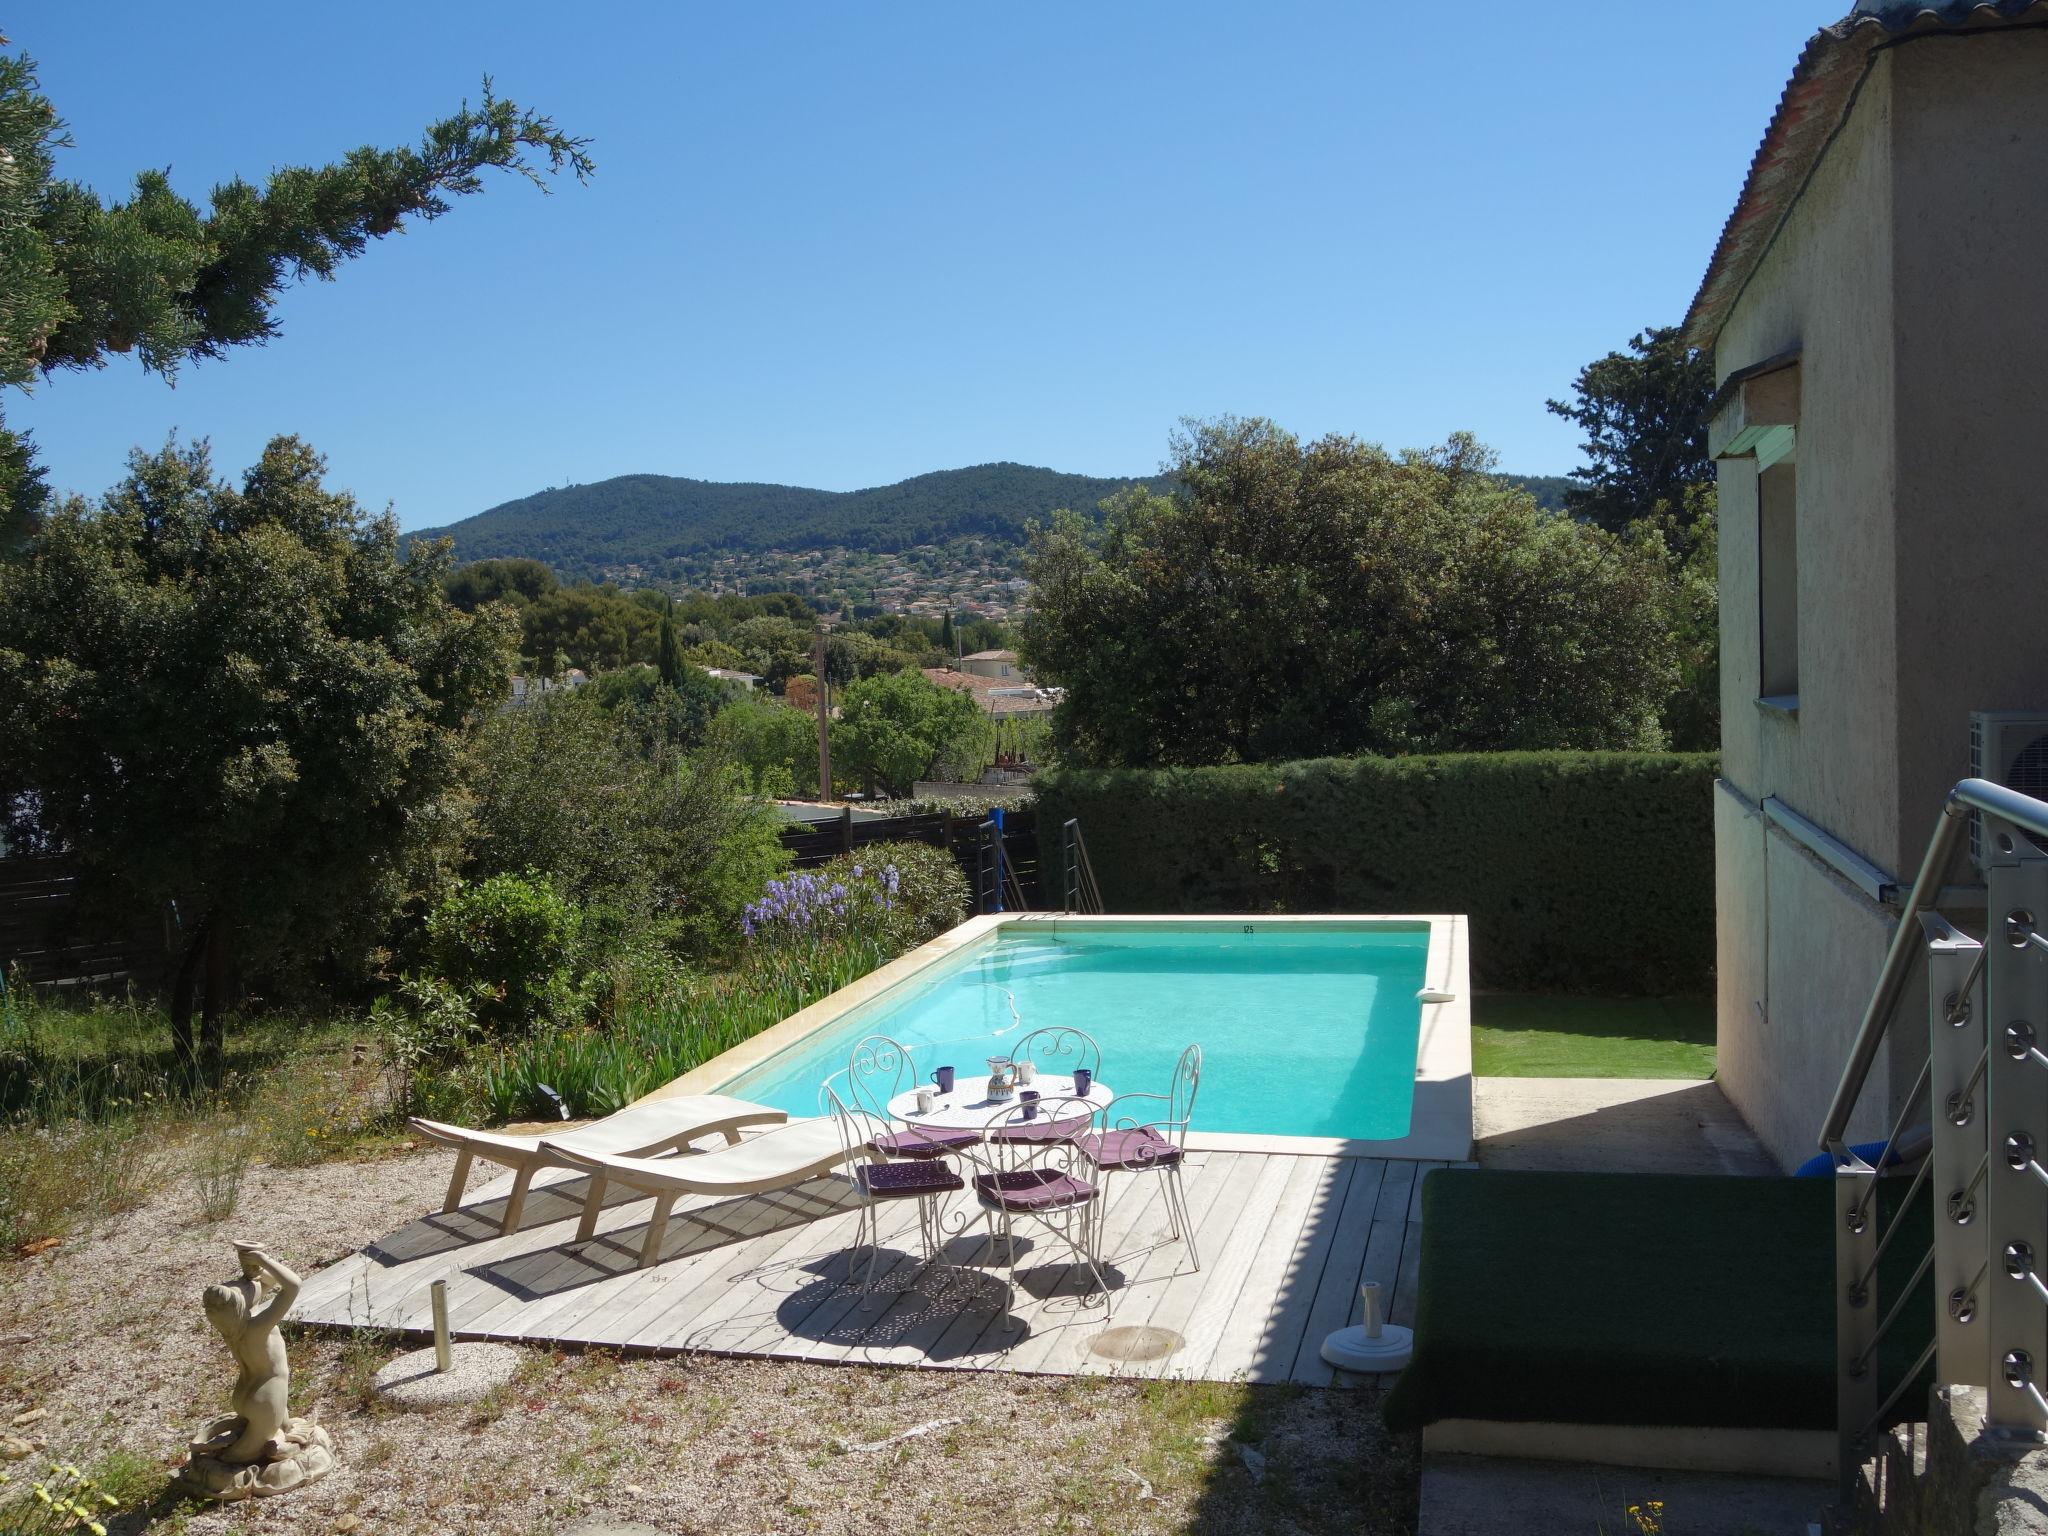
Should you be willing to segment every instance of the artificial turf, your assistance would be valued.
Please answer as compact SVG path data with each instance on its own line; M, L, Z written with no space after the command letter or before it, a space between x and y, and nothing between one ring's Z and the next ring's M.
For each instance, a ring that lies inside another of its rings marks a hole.
M1833 1429L1836 1413L1833 1194L1831 1179L1449 1170L1425 1178L1414 1358L1384 1404L1388 1425L1405 1430L1446 1418L1560 1423ZM1887 1312L1932 1238L1927 1195L1921 1192L1883 1258L1874 1301ZM1932 1335L1933 1305L1925 1280L1880 1350L1880 1385L1887 1393ZM1886 1223L1906 1181L1887 1180L1879 1204ZM1908 1392L1901 1411L1910 1414L1925 1395Z
M1481 992L1473 998L1472 1047L1475 1073L1479 1076L1706 1079L1715 1069L1715 1011L1713 999L1691 997L1622 999Z

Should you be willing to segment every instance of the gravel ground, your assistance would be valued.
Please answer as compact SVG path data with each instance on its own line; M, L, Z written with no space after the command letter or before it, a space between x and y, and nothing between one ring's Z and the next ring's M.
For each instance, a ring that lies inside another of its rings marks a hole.
M447 1173L445 1156L409 1154L290 1170L250 1169L236 1216L208 1225L188 1184L176 1181L144 1206L35 1257L0 1260L0 1432L20 1413L45 1412L19 1430L94 1473L132 1506L108 1523L114 1532L554 1533L596 1514L641 1521L667 1533L877 1532L944 1527L1067 1532L1399 1532L1413 1529L1417 1474L1414 1445L1384 1435L1374 1393L810 1366L760 1360L646 1359L528 1349L513 1382L476 1405L409 1414L373 1400L368 1378L407 1344L318 1333L293 1340L294 1403L333 1434L341 1464L324 1482L264 1504L198 1509L164 1492L190 1433L224 1407L230 1365L197 1304L203 1286L232 1272L231 1236L259 1238L306 1275L438 1203Z

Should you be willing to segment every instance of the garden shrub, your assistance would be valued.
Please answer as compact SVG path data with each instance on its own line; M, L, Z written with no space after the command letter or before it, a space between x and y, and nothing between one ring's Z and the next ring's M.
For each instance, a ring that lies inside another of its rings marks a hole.
M884 960L908 950L963 920L969 891L958 865L945 850L915 843L897 843L841 855L820 866L769 881L760 898L745 909L743 931L755 944L821 943L849 937L874 943Z
M472 878L540 870L558 892L584 909L586 946L605 952L647 929L664 942L698 952L732 944L743 905L759 893L763 879L788 863L779 841L781 818L747 791L741 767L715 746L686 759L653 761L627 728L578 691L556 694L493 718L479 743L469 873Z
M1486 987L1651 994L1695 990L1709 984L1714 953L1712 786L1718 763L1713 754L1532 752L1357 758L1162 770L1056 770L1035 781L1045 868L1059 869L1061 826L1078 816L1108 910L1129 913L1323 912L1464 913L1470 918L1473 982Z
M440 981L471 999L478 1022L489 1029L524 1031L551 1020L573 1022L587 1006L576 970L584 915L543 876L530 871L523 875L499 874L455 891L427 919L430 948Z

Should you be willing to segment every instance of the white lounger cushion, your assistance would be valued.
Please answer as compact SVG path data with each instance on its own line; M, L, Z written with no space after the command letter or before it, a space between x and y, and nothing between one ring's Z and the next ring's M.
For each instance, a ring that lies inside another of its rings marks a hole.
M793 1121L734 1146L685 1157L657 1159L603 1153L553 1137L543 1141L544 1149L559 1153L563 1162L606 1175L610 1180L638 1190L661 1194L745 1195L784 1188L832 1170L848 1158L839 1129L829 1117Z
M672 1151L699 1137L722 1133L730 1143L739 1144L741 1128L786 1122L786 1112L719 1094L640 1101L610 1116L581 1127L563 1130L549 1138L507 1135L414 1117L409 1124L431 1140L453 1148L458 1154L442 1209L444 1215L459 1209L472 1161L478 1157L515 1169L515 1178L500 1220L500 1232L507 1235L518 1227L531 1181L539 1171L552 1166L585 1166L570 1161L569 1153L636 1155Z
M785 1112L720 1094L642 1101L595 1122L548 1135L545 1144L582 1152L636 1156L671 1147L699 1136L754 1125L778 1124L788 1119ZM542 1136L513 1136L467 1128L415 1117L410 1123L433 1140L473 1151L497 1162L531 1159L543 1150Z

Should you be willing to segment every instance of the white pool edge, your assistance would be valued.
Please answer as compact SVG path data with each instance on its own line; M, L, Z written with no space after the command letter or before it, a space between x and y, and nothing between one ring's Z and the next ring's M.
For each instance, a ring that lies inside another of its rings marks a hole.
M1473 1126L1468 923L1463 914L1171 914L1103 916L1023 912L974 917L648 1094L648 1100L712 1093L875 998L1009 926L1102 927L1149 924L1252 923L1264 926L1427 924L1429 936L1423 995L1449 994L1420 1004L1415 1087L1408 1135L1382 1140L1230 1133L1189 1133L1189 1150L1459 1162L1470 1158Z

